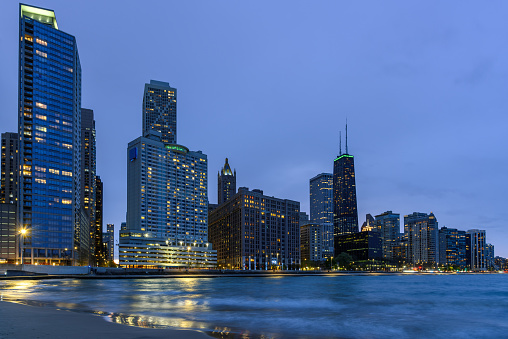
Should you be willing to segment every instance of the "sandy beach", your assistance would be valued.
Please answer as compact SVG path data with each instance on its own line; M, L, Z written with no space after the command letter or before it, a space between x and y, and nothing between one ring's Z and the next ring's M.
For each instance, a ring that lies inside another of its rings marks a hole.
M30 306L6 302L0 302L0 318L2 321L0 328L0 339L23 338L121 338L125 339L132 338L197 338L209 338L211 337L201 332L186 330L160 329L141 328L113 323L108 322L100 317L95 315L54 309L47 307Z

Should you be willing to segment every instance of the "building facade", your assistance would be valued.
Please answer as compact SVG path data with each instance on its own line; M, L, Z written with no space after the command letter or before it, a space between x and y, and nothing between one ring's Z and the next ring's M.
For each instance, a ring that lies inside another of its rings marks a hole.
M454 266L465 268L467 267L466 252L466 232L457 229L442 227L439 231L439 263L443 265Z
M20 4L19 85L19 161L20 171L18 197L18 212L20 227L27 230L25 250L29 253L32 263L59 264L74 264L77 258L75 239L76 219L79 219L81 200L80 188L81 142L81 69L76 41L74 36L59 30L54 11Z
M374 231L367 231L355 233L343 234L336 237L335 250L336 256L342 253L346 253L352 256L355 261L379 260L382 259L382 243L378 232Z
M343 234L355 233L359 231L358 226L357 202L356 193L355 175L354 164L354 156L347 154L342 154L334 160L333 182L334 218L334 237Z
M89 109L81 108L81 183L82 205L88 215L89 225L87 229L89 241L89 260L93 262L95 254L95 239L96 225L95 221L96 215L96 136L94 114L93 110Z
M439 260L438 223L436 218L433 213L429 214L415 212L412 214L404 216L404 235L406 239L406 261L413 265L420 265L424 264L433 265L437 264Z
M394 248L399 241L400 227L400 214L388 211L376 216L375 217L375 229L380 235L382 244L382 248L383 258L390 261L390 262L397 261L397 259Z
M1 134L1 158L0 191L0 203L17 204L18 193L19 155L18 153L19 137L17 133L6 132Z
M301 259L303 263L319 262L323 260L323 226L319 224L307 224L300 227L300 245Z
M100 176L95 176L95 185L96 189L95 196L95 219L94 217L95 224L93 230L93 236L92 240L94 249L93 254L93 265L98 266L104 263L104 252L102 235L103 233L103 183Z
M177 103L177 89L170 87L169 83L151 80L149 84L145 84L143 99L143 135L147 134L149 131L154 130L161 133L161 139L163 143L172 144L177 144L177 111L176 107Z
M107 237L107 246L107 250L105 251L106 255L106 261L110 261L114 260L114 255L115 237L114 224L107 224L107 233L106 231Z
M322 173L317 175L309 180L310 206L310 219L312 223L320 224L322 229L322 235L321 237L323 242L322 249L322 256L324 260L334 255L334 223L333 213L334 203L333 196L333 175L329 173Z
M273 268L288 269L295 269L300 267L300 232L299 221L300 203L295 201L266 196L263 191L255 189L251 191L242 186L236 195L210 213L209 226L210 241L217 251L217 261L220 268L256 270L265 270Z
M229 200L232 196L236 194L236 170L232 171L228 162L228 158L226 158L224 167L219 171L218 176L218 205L219 205Z
M471 270L476 271L484 271L487 269L486 250L486 231L477 229L466 230L466 234L470 237L467 237L469 248L470 259L469 261Z
M0 263L15 263L17 258L16 253L20 251L17 249L18 243L24 239L18 234L17 219L17 209L16 204L4 203L0 203Z
M178 252L178 257L185 254L198 260L195 264L201 267L211 267L215 265L212 246L208 242L207 156L200 151L193 152L184 146L175 144L169 144L162 141L161 132L151 130L143 136L129 143L127 153L128 157L127 172L127 195L128 199L126 229L120 232L119 243L119 255L120 265L131 267L160 267L183 266L189 257L180 261L167 260L156 256ZM160 251L153 252L154 246L163 246ZM187 251L188 246L196 251ZM131 249L137 248L139 253ZM194 252L200 254L194 257ZM177 245L181 249L174 249Z

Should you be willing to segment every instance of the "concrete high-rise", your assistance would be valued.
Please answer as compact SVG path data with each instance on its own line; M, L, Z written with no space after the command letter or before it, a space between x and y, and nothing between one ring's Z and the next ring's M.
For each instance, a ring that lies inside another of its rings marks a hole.
M81 125L81 69L76 40L74 36L59 30L54 11L37 7L20 4L19 49L19 120L18 131L20 136L19 153L20 174L18 196L18 212L20 227L27 230L25 246L25 257L29 257L31 262L45 264L74 264L77 259L76 226L80 221L81 199Z
M226 158L224 166L218 174L218 205L219 205L229 200L232 196L236 194L236 169L233 173L228 162L228 158Z
M424 264L433 265L439 263L439 257L438 224L437 220L433 213L429 214L415 212L412 214L404 216L404 236L406 239L406 259L408 263L415 265L420 265Z
M251 191L244 187L240 187L237 194L225 203L219 206L210 213L209 228L210 240L217 251L217 260L219 267L253 270L259 269L264 270L274 267L282 269L297 269L300 265L300 230L299 221L300 203L295 201L267 196L261 190L255 189Z
M19 160L18 149L19 141L19 137L17 133L11 133L7 132L1 134L1 163L0 186L0 203L16 204L18 196L17 187L18 189Z
M335 248L337 248L338 235L355 233L359 232L358 223L357 200L356 193L355 172L354 165L354 157L348 153L347 138L347 124L346 127L346 151L343 155L340 149L340 154L334 161L333 179L334 221L334 236ZM336 255L339 254L336 250Z
M145 84L143 99L143 136L152 130L159 131L161 134L161 141L164 143L173 144L177 144L177 92L176 88L170 87L169 83L152 80L151 79L149 84Z
M92 256L95 252L95 244L96 190L96 136L94 114L93 110L82 108L81 111L81 184L82 204L88 216L90 224L88 228L89 238L89 255Z
M16 254L20 250L16 248L19 246L19 239L23 240L22 235L17 233L17 211L16 204L4 203L0 203L0 263L15 263L17 258Z
M136 139L129 143L127 153L128 157L127 170L127 219L126 230L120 232L119 243L119 255L120 265L128 267L169 267L173 266L212 267L216 264L215 253L208 241L208 233L207 156L200 151L193 152L181 145L167 143L162 140L161 133L155 130L149 130L145 135Z

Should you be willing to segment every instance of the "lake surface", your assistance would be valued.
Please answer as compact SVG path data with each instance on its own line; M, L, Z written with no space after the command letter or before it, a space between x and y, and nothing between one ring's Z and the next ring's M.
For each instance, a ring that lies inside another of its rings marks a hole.
M107 320L136 326L199 329L217 337L232 338L464 338L508 338L508 274L465 275L395 275L276 277L247 277L84 280L77 279L34 281L25 280L0 282L0 296L2 300L21 301L32 304L100 314Z

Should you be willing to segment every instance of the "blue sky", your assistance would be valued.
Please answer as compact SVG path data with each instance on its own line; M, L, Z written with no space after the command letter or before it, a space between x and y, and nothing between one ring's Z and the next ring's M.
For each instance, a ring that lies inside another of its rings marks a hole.
M141 109L144 84L152 79L168 82L178 89L178 142L194 150L202 150L209 158L209 201L217 201L216 174L227 156L237 172L237 185L263 189L265 194L301 201L302 211L309 211L309 179L321 172L331 172L334 158L338 152L338 137L347 117L349 124L349 150L355 157L360 225L367 213L378 214L390 209L403 215L415 212L434 212L441 226L463 229L479 228L487 230L487 241L495 245L496 255L508 257L508 228L504 217L508 207L508 136L507 132L508 44L507 3L500 1L481 3L469 1L420 1L311 2L291 1L270 2L196 1L35 1L30 4L55 10L60 29L76 36L83 70L82 106L96 111L98 173L104 181L105 194L104 221L118 226L126 218L126 144L141 135ZM17 131L18 2L8 0L0 4L3 17L0 23L0 131Z

